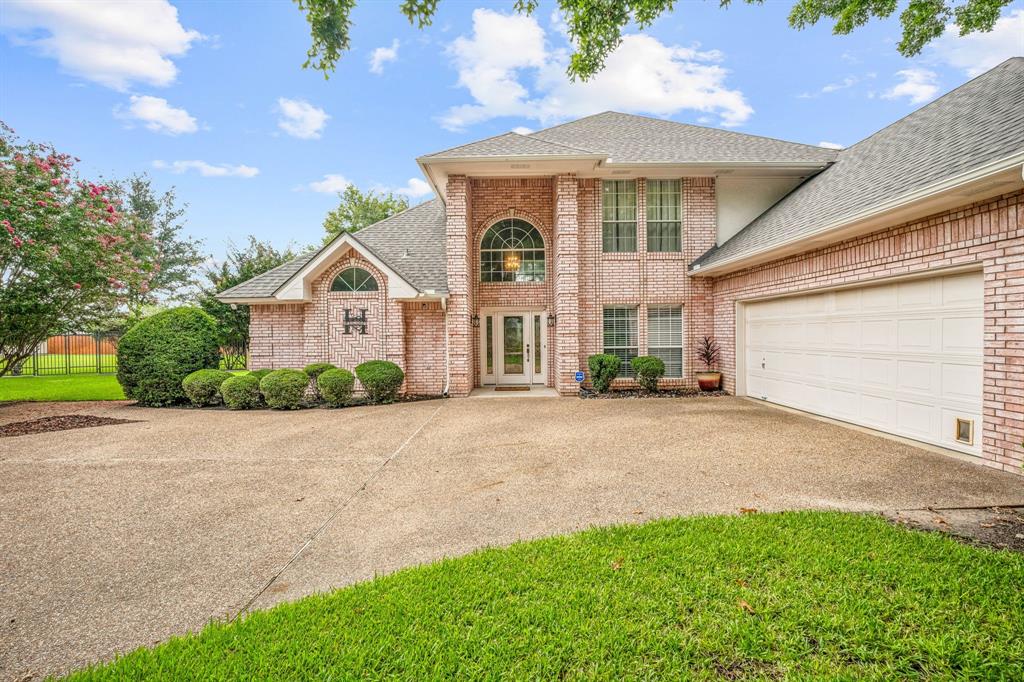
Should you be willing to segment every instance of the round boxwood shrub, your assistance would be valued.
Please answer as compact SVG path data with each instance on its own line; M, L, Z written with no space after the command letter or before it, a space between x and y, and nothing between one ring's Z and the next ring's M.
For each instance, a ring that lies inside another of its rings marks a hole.
M259 382L264 377L274 371L270 369L261 369L259 370L249 371L248 376L255 377Z
M404 373L398 365L389 361L375 360L360 364L355 369L355 373L367 394L368 399L374 403L390 403L394 401L404 379Z
M618 375L621 364L621 360L618 356L610 354L596 354L588 357L588 367L590 371L590 378L595 391L599 393L604 393L608 391L612 382Z
M658 388L658 382L665 374L665 364L661 359L653 356L639 356L631 359L631 365L639 383L643 389L652 392L656 392Z
M304 395L309 385L309 380L305 373L299 370L291 369L279 369L271 372L260 380L260 389L268 406L274 409L298 409L302 407Z
M308 376L310 384L314 394L318 400L322 397L318 388L317 379L322 373L332 369L336 369L336 366L330 363L321 362L319 363L313 363L308 365L303 368L303 372Z
M216 323L206 312L194 307L180 307L158 313L142 320L128 330L119 340L117 350L117 378L126 396L144 406L161 406L183 402L187 398L181 382L191 373L201 369L216 369L219 365L220 353Z
M224 401L229 408L238 410L256 408L263 405L263 398L260 389L260 378L253 376L254 372L246 375L233 375L222 383L220 389Z
M191 373L183 380L182 385L186 395L193 405L200 407L218 405L223 402L220 390L222 383L233 376L230 372L214 369L202 369Z
M316 382L320 394L331 407L342 407L351 399L355 378L352 373L344 369L330 369L318 375Z

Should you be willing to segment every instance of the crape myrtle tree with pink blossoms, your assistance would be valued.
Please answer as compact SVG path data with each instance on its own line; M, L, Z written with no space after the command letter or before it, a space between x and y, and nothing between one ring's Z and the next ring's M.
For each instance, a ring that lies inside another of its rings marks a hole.
M0 378L15 368L48 336L88 324L89 320L125 303L128 291L146 291L155 273L155 249L145 224L125 217L111 187L80 179L75 170L76 159L47 145L19 140L12 129L0 122Z

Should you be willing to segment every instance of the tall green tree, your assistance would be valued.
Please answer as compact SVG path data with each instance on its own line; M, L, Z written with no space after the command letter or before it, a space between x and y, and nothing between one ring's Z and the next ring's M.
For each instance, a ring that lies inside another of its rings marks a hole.
M127 218L111 187L80 179L75 170L76 159L47 145L20 141L9 127L0 123L0 377L18 367L42 341L52 334L83 328L99 315L126 303L129 291L149 288L155 269L156 259L152 236L144 225Z
M208 268L205 272L206 284L198 300L200 307L215 318L217 323L220 345L224 350L226 369L242 368L248 351L250 311L247 305L224 303L215 298L217 294L292 260L297 254L291 246L279 251L269 243L260 241L250 235L246 244L240 247L230 243L225 258L218 266Z
M907 58L919 54L926 44L941 35L947 24L954 23L960 35L991 31L1002 11L1013 0L817 0L796 0L787 20L792 28L801 29L827 19L833 20L833 34L845 35L874 18L888 18L904 5L899 17L902 28L902 38L898 45L898 52ZM587 80L602 70L606 59L621 43L623 30L633 23L643 32L663 15L673 11L677 0L558 0L558 7L566 23L569 37L575 48L568 66L568 75L573 79ZM319 70L327 77L334 71L337 61L350 47L351 14L357 0L294 0L310 24L311 44L303 67ZM422 28L431 24L440 0L403 0L400 9L410 22ZM538 8L539 0L515 0L512 6L517 13L530 15ZM762 4L764 0L738 0L747 4ZM721 7L728 7L734 0L718 0Z
M339 196L340 201L339 206L329 212L324 221L325 236L324 243L328 242L343 232L356 232L361 229L409 208L409 202L404 196L387 193L378 193L372 190L364 192L350 184Z

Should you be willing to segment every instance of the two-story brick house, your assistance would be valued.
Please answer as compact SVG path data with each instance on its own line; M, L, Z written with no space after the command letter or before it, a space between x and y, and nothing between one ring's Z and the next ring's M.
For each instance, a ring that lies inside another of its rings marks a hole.
M739 133L609 112L524 135L509 133L418 158L421 169L439 197L358 232L342 235L323 248L223 293L221 300L252 306L250 368L298 367L319 360L350 368L368 359L389 359L404 367L408 393L464 396L476 387L508 384L552 387L567 395L577 392L576 375L591 354L656 355L666 361L668 385L693 386L696 340L711 335L721 346L725 389L971 454L987 465L1020 472L1024 450L1024 59L1012 59L848 149L838 151Z

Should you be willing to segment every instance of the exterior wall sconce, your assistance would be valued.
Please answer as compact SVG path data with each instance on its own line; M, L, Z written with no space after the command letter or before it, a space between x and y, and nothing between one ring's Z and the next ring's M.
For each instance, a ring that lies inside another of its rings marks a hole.
M478 314L474 314L471 319L473 329L474 328L479 328L480 324L480 318Z
M556 315L552 314L547 317L547 326L550 328L555 327L556 321Z

